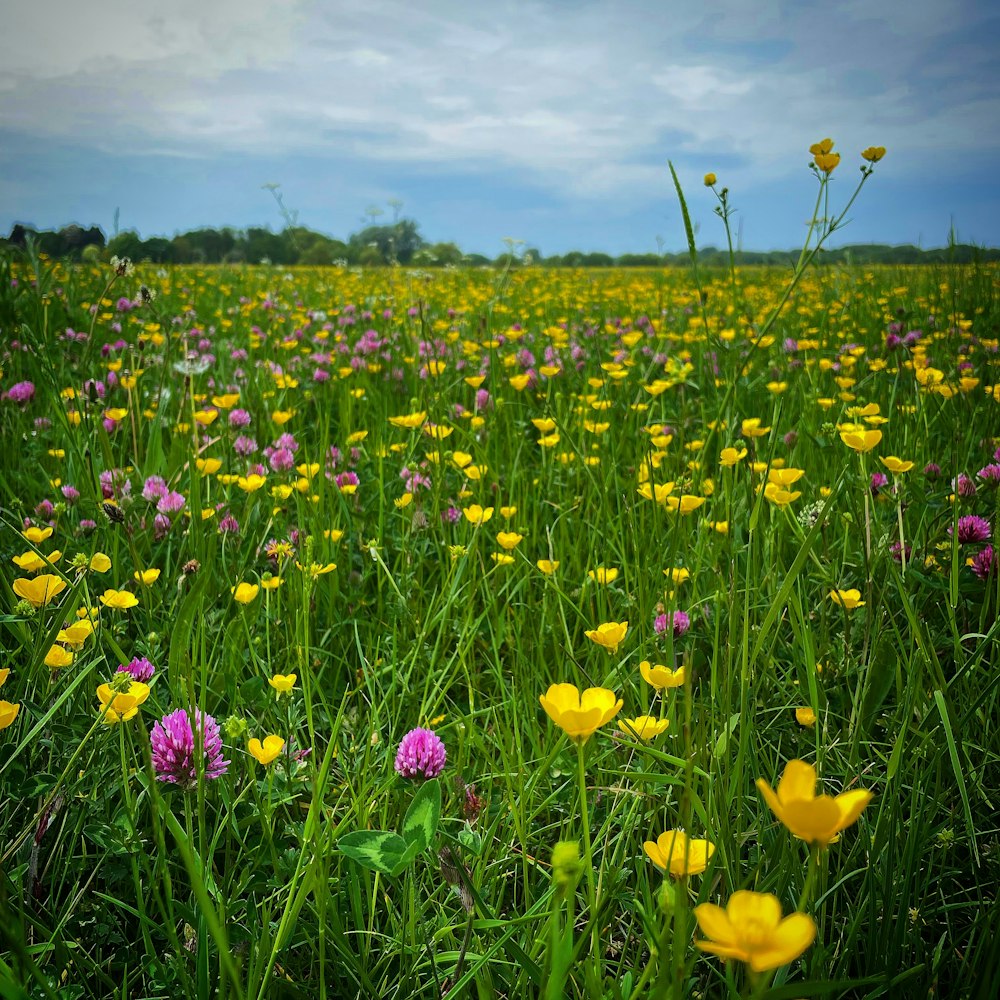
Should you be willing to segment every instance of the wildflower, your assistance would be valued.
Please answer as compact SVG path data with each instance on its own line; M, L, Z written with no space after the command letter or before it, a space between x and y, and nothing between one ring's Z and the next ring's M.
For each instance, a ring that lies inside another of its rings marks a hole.
M239 603L246 605L250 604L258 595L260 587L258 585L245 582L241 582L231 589L234 599Z
M724 467L732 467L736 465L746 457L747 453L747 449L743 448L738 450L733 447L727 447L722 449L720 456L720 464Z
M199 766L195 758L197 753L201 765L200 770L206 780L219 778L227 772L229 761L224 759L220 731L215 719L196 708L193 710L194 724L188 710L182 708L166 715L154 724L150 737L153 764L157 780L177 785L185 789L192 789L197 785ZM200 746L196 749L196 730Z
M830 591L829 596L835 603L840 605L849 611L864 606L866 602L860 600L861 595L859 590L855 589L842 590L838 589Z
M136 681L145 683L151 679L155 672L155 667L150 660L144 657L135 657L128 664L119 666L118 673L127 673Z
M618 647L623 640L627 631L628 626L627 622L609 622L600 624L597 629L588 630L584 633L591 641L613 653L617 651Z
M297 675L293 673L288 675L276 674L269 679L268 684L276 691L276 698L280 699L281 695L289 695L294 687L297 679Z
M882 489L888 485L888 478L884 473L874 472L870 478L870 491L873 496L877 496Z
M389 421L392 426L403 429L414 429L419 427L426 421L427 417L426 410L414 413L405 415L389 417Z
M602 566L588 572L589 578L601 585L607 585L613 583L617 578L620 571L616 568L607 568Z
M801 491L789 491L772 482L768 482L764 488L764 497L777 506L782 507L786 506L798 499L801 495Z
M980 579L985 579L992 573L997 570L998 562L995 551L991 545L987 545L970 560L970 566L973 573Z
M33 551L29 550L20 555L13 556L12 560L18 567L21 571L32 573L58 562L63 553L57 549L46 556L41 556Z
M662 734L669 726L669 720L646 715L642 715L632 719L626 719L618 721L618 728L627 735L636 737L642 740L649 741Z
M911 470L914 465L914 461L904 461L895 456L879 457L882 464L892 473L896 475L905 473Z
M717 182L717 178L715 174L711 172L705 174L703 179L705 187L713 187Z
M20 703L12 703L4 700L0 700L0 730L6 729L15 721L20 709Z
M111 683L105 683L98 686L96 693L101 706L100 712L103 723L110 725L133 718L138 712L139 706L145 702L151 690L145 683L133 679L129 673L120 670Z
M685 515L692 512L705 503L706 498L688 494L683 494L679 497L671 496L666 497L665 504L667 508L670 512L678 513Z
M646 841L643 846L646 854L655 865L676 878L693 875L702 874L715 851L715 845L706 839L689 839L682 830L670 830L661 834L656 841Z
M136 581L144 586L150 586L157 581L162 571L158 568L146 569L148 570L135 571L133 575Z
M877 146L879 147L871 146L862 151L861 155L863 159L871 163L879 162L884 156L886 152L885 147Z
M139 601L131 592L125 591L120 591L109 588L100 596L100 600L103 605L114 610L126 610L138 605Z
M67 585L65 581L59 577L51 574L42 574L31 579L23 578L16 578L12 585L13 592L20 598L27 601L35 608L45 606L54 598L65 589Z
M478 504L472 504L467 507L463 508L462 512L469 523L476 527L483 525L492 518L494 511L494 507L488 507L484 508Z
M640 673L644 680L658 691L668 688L675 688L681 686L685 683L685 668L682 666L675 669L671 669L661 664L653 664L645 660L639 663Z
M757 780L757 787L774 814L794 836L809 843L824 847L838 840L840 832L854 823L872 798L872 793L866 789L842 793L835 798L827 795L815 796L817 778L815 767L801 760L794 759L788 762L775 792L762 777Z
M573 684L554 684L549 687L545 695L540 695L540 703L547 714L574 742L583 743L599 728L615 717L623 705L622 699L617 699L613 691L603 688L588 688L581 693Z
M523 536L515 532L499 532L496 537L499 545L504 549L508 551L512 550L523 540Z
M560 564L558 560L539 559L536 563L537 568L545 575L553 575L558 569Z
M266 766L274 761L284 748L285 742L281 737L272 734L265 737L263 743L257 738L250 739L248 743L248 752L261 764Z
M669 628L672 632L674 639L679 639L689 630L691 623L690 617L687 613L678 610L657 615L654 621L654 633L663 635Z
M60 645L54 644L49 649L44 659L44 664L54 670L58 669L71 665L74 657L73 654Z
M414 728L404 736L398 748L394 765L395 771L403 777L432 779L442 774L447 758L445 745L433 730L422 728Z
M737 959L748 964L754 972L764 972L776 969L796 959L813 943L817 930L813 918L807 914L795 913L783 918L780 901L772 894L740 890L731 896L725 909L711 903L699 904L694 911L700 930L708 939L694 942L699 949L726 959Z
M802 706L795 709L795 717L797 722L804 727L811 727L815 725L817 717L813 709L809 706Z
M42 528L32 525L22 530L21 535L32 544L37 545L46 540L53 534L53 527L48 527Z
M840 437L843 443L856 452L863 453L870 451L882 440L882 430L875 429L873 430L846 430L840 432Z
M10 401L23 407L31 402L35 394L35 385L30 381L23 381L14 384L10 388L4 395Z
M266 476L254 473L245 477L238 477L237 484L240 489L249 494L257 491L263 486L266 481Z
M991 536L991 528L988 520L976 515L959 517L957 525L957 536L960 544L983 542L989 540ZM947 534L952 535L953 529L949 526Z
M761 427L761 419L756 417L741 420L741 435L745 438L753 438L762 437L771 431L771 427Z

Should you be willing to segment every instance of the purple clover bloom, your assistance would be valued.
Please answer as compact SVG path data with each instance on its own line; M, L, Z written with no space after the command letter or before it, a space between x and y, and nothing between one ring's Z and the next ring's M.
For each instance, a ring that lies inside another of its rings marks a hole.
M30 381L23 381L13 384L5 395L12 402L19 405L24 406L31 402L35 394L35 385Z
M222 743L218 724L213 717L194 708L194 727L187 709L179 709L154 724L150 737L152 759L157 779L190 789L197 785L198 768L195 759L195 728L199 731L203 757L202 771L206 779L215 779L227 773L229 762L222 757Z
M184 508L186 501L183 495L175 491L169 491L158 500L157 508L158 513L162 514L173 515L178 513Z
M135 657L126 665L120 665L117 672L124 673L128 673L135 681L146 683L150 680L155 672L155 667L146 657Z
M399 746L394 765L397 773L406 778L420 778L429 779L437 777L443 771L447 757L445 745L433 730L417 728L408 732L403 738Z
M983 542L989 540L991 536L991 528L988 520L976 515L969 515L958 518L957 531L958 540L960 544ZM948 530L950 536L953 532L950 526Z
M663 635L668 629L672 629L674 639L679 639L689 630L691 622L688 614L680 610L671 612L658 614L654 620L654 633Z
M998 562L995 551L991 545L987 545L973 557L971 565L972 572L980 579L986 579L989 575L997 570Z

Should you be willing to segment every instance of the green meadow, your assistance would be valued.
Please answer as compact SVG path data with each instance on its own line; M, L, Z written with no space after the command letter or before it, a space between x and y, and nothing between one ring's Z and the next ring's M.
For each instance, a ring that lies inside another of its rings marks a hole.
M999 564L993 547L1000 485L1000 271L991 264L879 269L823 264L818 231L794 268L650 269L545 269L519 261L477 269L214 267L59 261L29 251L0 257L0 699L0 992L6 998L525 997L995 997L999 990ZM830 172L814 149L822 198Z

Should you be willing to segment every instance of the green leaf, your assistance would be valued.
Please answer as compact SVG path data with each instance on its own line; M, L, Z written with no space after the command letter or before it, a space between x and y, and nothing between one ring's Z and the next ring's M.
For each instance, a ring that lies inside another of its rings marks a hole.
M412 858L408 858L409 852L407 842L397 834L387 831L359 831L346 835L339 840L338 847L343 854L365 867L389 876L394 876L407 866Z
M408 845L412 846L416 845L416 853L420 853L430 845L436 833L440 818L442 797L441 785L438 779L433 779L424 783L417 792L408 809L403 820L402 835Z

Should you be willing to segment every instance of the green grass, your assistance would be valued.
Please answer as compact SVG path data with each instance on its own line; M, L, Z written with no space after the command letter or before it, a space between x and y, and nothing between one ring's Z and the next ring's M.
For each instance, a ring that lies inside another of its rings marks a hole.
M948 528L969 513L998 525L995 485L952 503L952 478L990 464L999 436L996 269L803 270L781 311L788 276L766 270L684 276L665 272L451 272L145 268L134 278L27 257L0 261L3 391L25 379L36 385L30 404L0 401L2 536L1 696L21 709L0 739L0 991L8 997L466 997L993 996L1000 987L994 939L998 918L998 574L977 578ZM742 889L776 893L787 915L801 903L817 922L817 939L802 957L759 980L696 949L693 907ZM399 739L414 726L432 725L448 747L434 839L395 878L358 865L337 844L360 830L400 831L418 788L392 770ZM777 822L754 786L760 776L773 786L792 758L816 762L826 792L870 788L874 801L826 852L805 891L810 850ZM294 472L272 472L256 494L197 472L194 457L221 458L221 475L247 473L224 412L201 432L193 413L232 387L262 449L287 430L299 443L295 461L322 463L333 445L360 480L350 495L320 471L298 492ZM194 704L223 722L228 774L186 792L154 779L148 734L162 714ZM542 712L538 695L563 682L614 689L625 707L584 745L584 810L574 745ZM113 726L100 724L95 688L140 654L158 667L137 717ZM676 826L717 845L706 872L675 883L646 860L642 843ZM100 612L100 627L61 671L42 663L61 626L110 587L137 592L138 608ZM15 554L56 550L68 587L50 605L28 613L12 590ZM563 839L585 844L584 814L593 848L594 908L585 872L573 889L552 882L552 848ZM859 459L838 437L849 407L870 403L887 419L878 448ZM186 509L158 539L142 484L156 474L185 496ZM765 500L750 462L805 470L788 508ZM693 514L677 515L636 492L645 475L707 500ZM640 660L686 665L686 683L657 699L638 673ZM772 428L733 469L717 461L749 416ZM105 514L99 474L129 469L122 524ZM618 720L663 712L671 727L650 744L615 730ZM93 400L83 388L117 360L139 380ZM245 751L248 737L280 734L289 750L265 769ZM627 637L612 655L585 638L601 621L629 621ZM870 496L879 455L914 460L914 469ZM676 641L653 631L657 611L687 610L693 627ZM387 418L420 411L454 431L440 441ZM547 346L564 370L518 392L508 377L545 364ZM230 588L271 574L284 582L242 607ZM481 528L441 516L474 501L496 510ZM352 373L343 372L368 328L386 342ZM443 374L421 378L420 342L439 342ZM917 350L883 348L888 328L923 330ZM119 314L118 296L135 297L140 277L159 294L152 304ZM523 534L510 566L494 563L499 530ZM946 394L919 385L912 359L941 370ZM478 427L471 376L482 371L491 400ZM404 466L431 479L402 508ZM292 539L294 553L277 566L262 551L270 539ZM56 530L37 546L18 534L26 517ZM560 442L544 449L531 418L552 417ZM828 593L858 587L865 606L846 613ZM292 697L276 699L269 677L297 673ZM469 481L449 456L467 452L483 474ZM107 574L74 569L100 551L112 560ZM133 582L133 571L156 567L162 575L150 588ZM902 533L911 551L905 570L889 549ZM100 419L109 406L128 410L110 434ZM609 586L588 578L599 565L621 571ZM481 809L467 820L465 784L474 785ZM67 506L53 480L79 489L80 501ZM674 587L662 571L685 566L691 579ZM795 707L813 707L815 727L797 724ZM239 535L218 533L227 511L239 522ZM273 362L298 380L282 386L269 371ZM295 564L337 565L314 579ZM658 396L643 389L658 377L674 383ZM284 428L270 422L273 410L295 411ZM654 425L669 425L670 443L656 446ZM202 372L185 350L216 357ZM561 564L551 577L534 566L549 557Z

